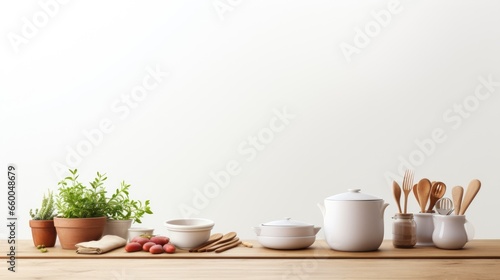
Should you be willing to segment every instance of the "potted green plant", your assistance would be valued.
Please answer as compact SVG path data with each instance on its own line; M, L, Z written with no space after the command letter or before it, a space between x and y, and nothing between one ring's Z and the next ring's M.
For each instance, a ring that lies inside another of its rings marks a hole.
M53 218L56 216L55 211L55 205L53 193L49 189L47 195L44 194L42 201L41 207L33 212L32 208L29 213L30 213L31 219L29 222L31 229L33 241L35 246L54 247L57 238L57 234L56 230L54 226L54 222Z
M103 183L107 178L98 172L96 178L90 183L90 187L84 185L78 181L77 169L69 170L71 175L58 182L59 190L56 201L56 207L59 215L54 218L54 224L56 228L60 243L63 249L75 249L75 244L82 242L100 239L103 233L104 227L106 223L106 191Z
M138 223L142 223L141 218L146 214L153 214L150 208L150 201L146 200L143 202L138 200L134 200L129 197L129 191L130 185L122 181L120 187L116 189L114 193L107 199L106 208L107 223L103 234L108 234L117 235L126 239L128 235L128 230L133 222Z

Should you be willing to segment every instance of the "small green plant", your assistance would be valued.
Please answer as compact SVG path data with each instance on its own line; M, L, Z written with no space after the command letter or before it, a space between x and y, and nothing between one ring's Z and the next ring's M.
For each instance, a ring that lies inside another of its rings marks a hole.
M146 200L144 203L137 200L133 200L129 198L129 191L130 185L122 181L120 188L116 189L112 196L108 199L107 204L106 214L109 219L120 220L125 220L132 219L136 223L141 223L141 218L146 214L153 214L150 208L150 201Z
M46 245L37 245L36 247L40 252L44 253L48 252L48 251L45 246Z
M42 200L42 204L39 210L38 208L33 212L31 208L29 212L31 214L30 215L33 220L51 220L56 216L55 211L55 203L53 194L49 189L46 196L45 193Z
M59 182L59 193L57 197L56 204L59 216L63 218L86 218L106 216L106 191L102 183L108 178L98 172L96 178L90 183L90 187L87 187L78 181L77 169L73 170L69 170L72 175L67 177Z

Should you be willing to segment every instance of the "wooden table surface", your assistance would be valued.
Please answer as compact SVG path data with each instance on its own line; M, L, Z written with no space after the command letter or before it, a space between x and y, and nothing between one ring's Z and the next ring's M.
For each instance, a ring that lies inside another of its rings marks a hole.
M7 271L5 245L1 245L2 268L0 274L0 279L186 279L242 279L246 278L259 279L434 279L500 279L500 240L473 240L460 250L443 250L432 247L417 247L410 249L395 249L390 240L385 240L379 250L372 252L340 252L329 249L324 240L318 240L307 250L274 250L261 247L256 241L248 241L254 244L254 248L238 247L222 253L190 253L179 249L175 254L152 255L146 252L126 253L122 247L101 255L88 255L78 254L73 250L64 250L59 247L48 248L49 252L42 253L35 249L30 239L18 241L16 273Z

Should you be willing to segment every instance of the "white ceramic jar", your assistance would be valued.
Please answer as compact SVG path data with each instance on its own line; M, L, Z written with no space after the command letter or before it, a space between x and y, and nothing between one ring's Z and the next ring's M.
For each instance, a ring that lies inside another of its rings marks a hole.
M433 216L436 214L428 213L415 213L414 218L416 225L416 242L417 240L416 246L434 246L432 238L433 233L434 229Z
M385 210L388 205L384 200L371 195L361 193L359 189L349 189L348 192L329 197L324 200L324 205L318 204L324 216L324 226L325 238L331 249L342 251L370 251L377 250L380 246L383 240L384 234L384 214Z
M434 231L432 235L432 239L436 247L443 249L460 249L464 247L467 242L473 239L473 227L466 219L464 215L433 215Z

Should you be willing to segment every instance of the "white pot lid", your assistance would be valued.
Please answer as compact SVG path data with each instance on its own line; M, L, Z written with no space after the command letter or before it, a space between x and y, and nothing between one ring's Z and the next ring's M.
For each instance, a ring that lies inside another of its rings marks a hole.
M340 201L378 201L383 199L367 194L362 193L361 194L360 189L348 189L348 192L343 193L331 196L325 199L327 200Z
M263 225L261 226L265 226L284 227L313 227L313 225L299 221L293 220L292 219L287 217L287 218L280 220L273 221L261 224Z

